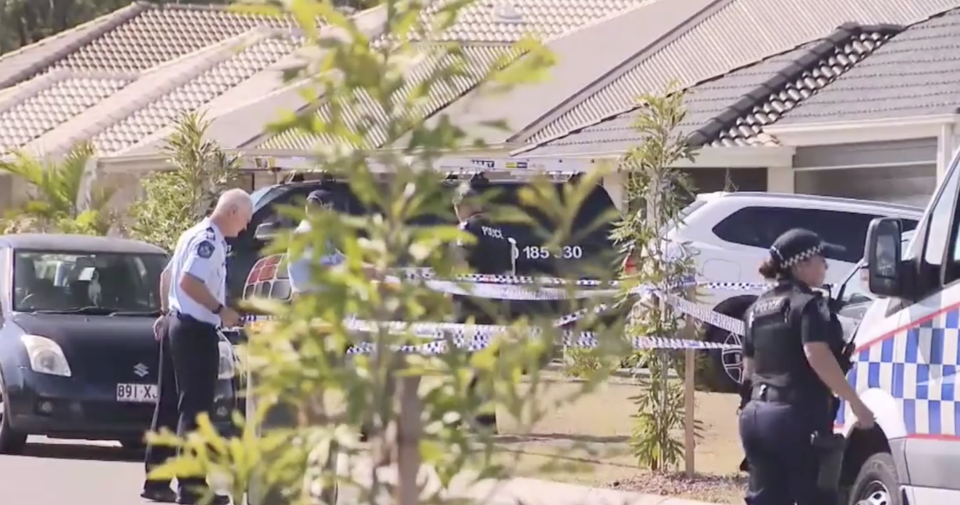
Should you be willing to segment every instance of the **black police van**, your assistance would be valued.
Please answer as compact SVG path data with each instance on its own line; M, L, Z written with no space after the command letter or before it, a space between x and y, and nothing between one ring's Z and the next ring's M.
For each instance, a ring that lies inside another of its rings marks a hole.
M280 255L265 256L264 251L270 236L279 230L294 228L297 223L277 212L281 207L302 205L310 191L322 189L336 193L350 214L362 215L367 211L344 182L323 176L315 180L306 180L303 174L295 174L291 181L262 188L252 193L254 212L249 226L237 237L229 240L230 249L227 269L228 300L237 300L252 296L286 299L291 295L286 270L282 268ZM543 237L549 236L550 231L547 219L539 219L543 225L539 233L525 226L511 224L502 226L504 233L518 241L517 275L554 275L567 277L576 276L578 272L597 272L597 267L607 269L607 276L612 277L617 273L616 249L610 238L612 221L587 233L564 245L559 259L553 258L544 246ZM573 230L586 230L605 215L613 215L615 204L603 186L597 185L581 208L575 220ZM501 202L516 204L519 189L524 185L523 181L488 181L482 176L473 176L471 183L478 187L494 190ZM508 302L506 310L512 315L528 314L532 311L562 314L563 309L556 301ZM452 212L448 215L416 224L439 224L445 220L454 225ZM567 182L576 183L575 176L572 181L555 182L558 188Z

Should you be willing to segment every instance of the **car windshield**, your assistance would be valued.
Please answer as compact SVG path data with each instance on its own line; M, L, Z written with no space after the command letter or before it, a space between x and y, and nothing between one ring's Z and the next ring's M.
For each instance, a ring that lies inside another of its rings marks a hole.
M668 222L660 229L660 236L663 237L675 228L678 222L682 224L692 213L707 203L704 199L698 198L685 207L680 211L675 219Z
M159 277L167 261L166 256L158 254L75 252L20 250L14 253L14 267L13 286L14 310L23 312L78 313L98 314L129 313L133 314L157 312L160 308L158 289Z

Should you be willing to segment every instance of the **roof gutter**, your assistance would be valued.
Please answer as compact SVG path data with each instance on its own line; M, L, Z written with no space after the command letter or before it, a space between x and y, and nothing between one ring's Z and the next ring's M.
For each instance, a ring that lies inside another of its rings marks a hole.
M780 167L787 168L792 167L795 148L791 146L737 146L735 147L705 147L697 150L695 160L677 163L674 167L681 168L704 169L719 168L771 168ZM601 158L616 159L624 158L627 153L620 151L595 151L593 152L582 152L571 155L537 155L533 152L514 155L526 159L538 158L593 159Z
M778 139L781 144L797 147L891 141L924 138L935 138L940 136L943 126L956 125L960 120L960 113L947 114L901 118L892 118L822 123L791 124L781 125L775 124L765 127L764 131Z

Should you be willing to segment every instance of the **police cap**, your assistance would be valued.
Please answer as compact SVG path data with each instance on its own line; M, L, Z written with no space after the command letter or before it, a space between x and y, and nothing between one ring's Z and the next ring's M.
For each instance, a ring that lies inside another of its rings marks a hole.
M846 250L841 246L823 241L819 235L806 229L794 228L780 235L769 249L771 256L779 268L786 269L800 262L815 256L824 256L828 254L838 255Z

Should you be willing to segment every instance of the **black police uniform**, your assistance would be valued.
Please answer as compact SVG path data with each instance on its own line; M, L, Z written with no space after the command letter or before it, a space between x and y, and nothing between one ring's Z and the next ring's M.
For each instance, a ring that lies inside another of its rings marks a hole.
M831 392L810 366L803 349L805 343L820 342L827 343L843 368L844 340L839 321L832 313L827 299L802 283L786 277L770 290L760 296L747 312L747 324L743 346L744 356L753 360L753 373L740 392L750 399L741 411L739 419L740 434L750 474L746 501L747 505L830 504L837 502L835 485L817 484L823 481L824 449L836 440L831 431L837 403ZM805 230L792 230L780 237L771 249L771 256L785 272L795 263L837 247L823 242L817 235Z
M461 244L465 249L465 259L476 273L493 275L511 273L513 262L513 249L503 230L488 220L481 212L467 218L459 224L459 228L471 234L477 239L473 244ZM472 303L469 297L458 297L454 298L457 306L458 320L464 320L471 316L477 324L496 324L495 320L480 304ZM475 422L482 426L496 426L495 412L480 412L475 418ZM474 376L470 384L470 391L475 390L479 378Z
M513 248L503 230L488 220L484 213L479 213L471 216L459 224L460 228L468 232L476 238L476 243L466 246L466 261L478 274L502 274L511 272L513 264Z

